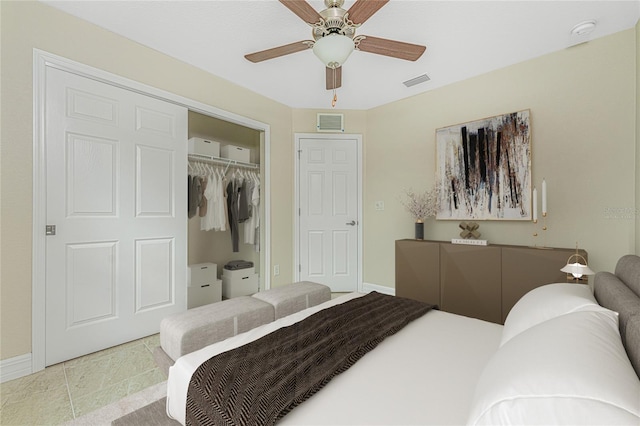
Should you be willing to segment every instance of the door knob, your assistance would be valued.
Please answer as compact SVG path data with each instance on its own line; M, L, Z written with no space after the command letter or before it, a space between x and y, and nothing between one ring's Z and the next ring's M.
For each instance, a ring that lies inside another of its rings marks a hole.
M358 223L354 220L353 220L350 222L346 223L346 225L353 226L354 226Z

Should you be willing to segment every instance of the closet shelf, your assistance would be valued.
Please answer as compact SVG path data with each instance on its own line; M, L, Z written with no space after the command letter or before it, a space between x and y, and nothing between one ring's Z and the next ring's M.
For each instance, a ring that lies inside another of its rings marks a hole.
M259 169L261 165L253 163L248 163L231 159L222 158L210 156L199 154L188 154L188 161L197 161L212 164L218 164L227 166L231 166L247 168L252 169Z

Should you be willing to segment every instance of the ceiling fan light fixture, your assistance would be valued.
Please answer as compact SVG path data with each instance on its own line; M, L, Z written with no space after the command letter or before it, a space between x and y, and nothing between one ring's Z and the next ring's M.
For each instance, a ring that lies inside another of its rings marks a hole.
M352 38L339 34L330 34L315 41L313 52L320 60L327 67L335 69L343 65L353 51L355 46Z

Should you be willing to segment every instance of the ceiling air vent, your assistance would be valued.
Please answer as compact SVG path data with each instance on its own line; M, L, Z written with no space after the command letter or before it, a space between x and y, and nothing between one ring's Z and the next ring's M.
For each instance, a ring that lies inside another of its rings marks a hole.
M430 77L426 74L424 74L404 82L403 83L406 87L410 87L418 84L426 82L430 80Z
M317 113L317 132L344 132L344 114Z

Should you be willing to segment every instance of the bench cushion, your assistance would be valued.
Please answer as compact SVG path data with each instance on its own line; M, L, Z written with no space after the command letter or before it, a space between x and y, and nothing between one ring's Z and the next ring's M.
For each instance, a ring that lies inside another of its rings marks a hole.
M209 345L270 322L274 321L274 306L259 299L248 296L243 296L199 307L169 316L162 320L160 326L160 339L161 347L168 356L174 360L185 354L198 350Z
M331 299L331 291L328 286L308 281L303 281L288 285L271 289L254 294L252 297L262 300L269 303L275 307L275 320L302 310L325 302Z

